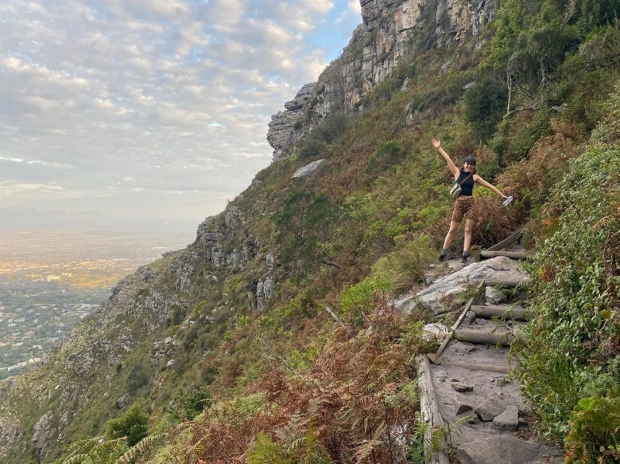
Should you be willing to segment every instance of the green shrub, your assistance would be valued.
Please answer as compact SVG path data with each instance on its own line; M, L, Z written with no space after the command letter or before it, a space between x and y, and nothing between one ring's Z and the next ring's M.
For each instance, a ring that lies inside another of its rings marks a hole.
M140 388L146 386L150 383L151 379L149 373L145 367L140 363L136 363L131 370L126 381L126 391L132 396L136 394Z
M375 152L370 157L365 170L366 174L374 174L383 171L387 166L399 162L404 157L405 153L402 147L394 139L386 142L381 143Z
M369 315L376 309L378 305L387 301L386 292L390 288L389 283L384 279L367 277L362 281L352 286L345 289L342 293L340 303L342 312L356 325L360 325L367 320Z
M313 138L309 138L297 151L298 158L302 160L306 160L321 157L326 152L328 148L326 143L320 140L317 140Z
M172 314L167 318L166 323L167 327L179 325L183 322L187 313L187 308L185 308L175 305Z
M341 108L332 111L322 120L320 124L313 128L310 134L311 138L319 142L323 142L326 144L330 144L338 138L346 130L350 123L350 119Z
M401 247L397 247L395 250L379 259L372 267L372 275L378 278L386 279L390 282L392 289L396 292L401 292L410 289L415 283L424 282L425 278L425 270L427 265L435 261L435 252L429 237L423 235Z
M210 403L210 394L204 389L200 388L190 392L181 391L174 400L164 407L165 412L170 413L174 418L183 420L188 419L192 419L203 411Z
M291 264L298 260L303 260L310 267L313 262L330 264L332 251L328 245L334 234L338 225L338 221L344 213L340 205L334 203L323 193L317 195L313 192L300 189L292 192L286 197L280 210L273 218L277 233L277 240L280 247L279 257L287 264Z
M105 432L108 439L113 440L125 437L127 438L127 445L130 447L134 446L148 434L148 415L141 409L139 405L134 404L124 413L118 419L113 419L107 422Z
M604 393L609 386L620 381L620 375L612 362L619 349L617 341L620 331L620 316L617 312L620 305L620 279L618 272L620 261L620 211L617 207L620 199L620 150L594 145L571 163L571 170L555 188L546 210L547 222L556 224L552 233L537 251L532 267L533 295L531 305L538 317L524 329L525 337L513 350L520 359L519 371L524 393L543 419L542 427L553 437L561 439L569 429L570 414L580 398Z
M475 136L482 141L487 141L494 132L497 125L501 120L506 110L508 98L507 87L503 83L487 77L483 77L478 80L474 86L466 91L463 98L465 105L464 113L466 118L472 125Z

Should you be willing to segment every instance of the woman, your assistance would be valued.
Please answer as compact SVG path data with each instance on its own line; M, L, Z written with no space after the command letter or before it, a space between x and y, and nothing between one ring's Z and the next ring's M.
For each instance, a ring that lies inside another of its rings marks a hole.
M442 148L439 140L433 138L432 142L433 146L438 149L454 176L456 182L460 183L462 189L456 201L455 207L452 216L449 230L446 236L442 250L439 256L439 261L445 261L447 250L452 242L457 231L464 217L465 219L464 241L463 252L461 258L461 262L466 264L468 257L468 253L471 243L472 232L474 221L474 211L475 201L472 195L474 184L477 183L489 189L505 200L509 198L492 185L476 174L476 159L471 156L467 156L464 160L463 168L459 170L455 165L447 153Z

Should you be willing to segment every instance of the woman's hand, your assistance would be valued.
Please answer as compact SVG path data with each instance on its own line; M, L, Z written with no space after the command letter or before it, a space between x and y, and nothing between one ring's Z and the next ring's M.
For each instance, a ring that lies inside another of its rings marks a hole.
M453 175L456 180L460 174L460 170L455 166L453 162L449 156L441 146L440 140L433 138L431 142L434 147L437 148L440 154L445 160Z

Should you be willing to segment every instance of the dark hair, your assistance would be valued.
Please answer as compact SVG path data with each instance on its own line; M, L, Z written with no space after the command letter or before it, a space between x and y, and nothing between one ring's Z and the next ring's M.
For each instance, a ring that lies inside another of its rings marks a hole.
M474 165L473 172L475 175L476 171L476 167L475 169L476 163L476 159L472 156L468 156L464 158L463 163L473 164ZM461 172L465 172L462 166L460 169Z
M472 156L468 156L463 159L464 163L467 163L476 165L476 159Z

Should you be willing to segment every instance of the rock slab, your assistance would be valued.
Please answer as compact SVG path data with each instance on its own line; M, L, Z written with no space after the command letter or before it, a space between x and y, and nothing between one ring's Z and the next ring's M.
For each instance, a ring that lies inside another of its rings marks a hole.
M446 304L450 299L454 300L482 281L492 276L496 279L507 280L523 280L527 278L526 274L519 269L519 263L505 257L497 257L482 262L474 263L439 279L430 286L415 295L408 295L391 301L398 310L408 313L424 307L432 311L434 315L438 316L448 312L449 308Z
M541 461L541 456L548 456L552 458L546 462L561 462L556 455L554 457L552 451L543 445L520 440L512 436L500 435L499 436L477 440L460 446L457 450L457 458L460 464L533 464Z

